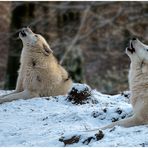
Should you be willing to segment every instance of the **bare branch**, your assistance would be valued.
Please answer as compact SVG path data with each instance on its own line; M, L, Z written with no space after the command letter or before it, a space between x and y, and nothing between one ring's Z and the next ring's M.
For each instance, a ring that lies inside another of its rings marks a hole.
M80 26L78 31L75 37L72 41L69 47L62 58L60 62L60 64L62 64L64 60L67 55L72 49L74 45L75 45L79 38L81 30L85 23L87 16L88 13L90 9L90 6L88 6L84 12L84 13Z
M79 40L83 40L84 39L94 32L96 29L101 28L109 24L112 24L116 19L117 18L119 17L123 10L124 9L120 8L117 13L113 18L107 19L103 21L97 26L93 28L88 32L86 32L88 33L84 35L79 38Z

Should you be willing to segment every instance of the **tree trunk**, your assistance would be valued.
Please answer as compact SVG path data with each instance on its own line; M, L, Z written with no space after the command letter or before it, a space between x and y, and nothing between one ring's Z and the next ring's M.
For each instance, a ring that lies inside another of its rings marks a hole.
M6 76L6 81L5 88L8 89L14 89L16 85L16 82L18 74L17 72L19 68L19 61L22 48L22 44L20 40L17 40L18 36L18 30L23 27L28 25L29 21L30 22L34 15L33 16L35 4L30 2L15 2L17 3L12 3L12 6L11 6L13 10L12 12L10 28L10 32L13 32L13 34L11 38L10 37L9 51L8 56L8 60Z

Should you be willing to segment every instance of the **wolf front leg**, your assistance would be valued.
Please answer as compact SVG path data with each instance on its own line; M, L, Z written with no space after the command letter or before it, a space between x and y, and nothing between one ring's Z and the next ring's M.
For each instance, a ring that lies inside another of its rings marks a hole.
M134 116L124 119L121 120L110 124L104 127L100 128L100 129L104 130L108 128L111 128L115 126L129 127L140 125L141 123L140 119L135 116L137 115L132 115Z
M23 84L23 79L22 74L21 76L19 71L19 75L17 79L16 87L15 91L18 92L24 91L23 90L23 86L22 82Z
M0 98L0 103L9 102L14 101L12 100L25 99L29 99L34 97L38 97L39 95L35 93L31 92L27 90L24 90L24 91L16 93L11 94L4 97Z

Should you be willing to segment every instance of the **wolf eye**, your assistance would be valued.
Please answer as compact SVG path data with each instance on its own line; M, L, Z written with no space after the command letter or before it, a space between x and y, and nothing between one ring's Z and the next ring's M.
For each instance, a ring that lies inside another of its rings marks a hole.
M38 37L36 34L35 37Z
M148 49L145 50L148 51Z

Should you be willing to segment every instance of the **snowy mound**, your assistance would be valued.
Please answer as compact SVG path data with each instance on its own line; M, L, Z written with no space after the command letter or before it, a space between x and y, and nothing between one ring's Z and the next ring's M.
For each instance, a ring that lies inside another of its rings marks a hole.
M132 108L129 102L129 92L125 92L118 95L112 96L102 94L96 91L91 89L88 85L84 84L74 84L73 89L69 92L68 96L45 97L43 98L35 98L28 100L19 100L2 104L0 104L0 146L44 146L51 147L49 146L59 147L68 146L72 147L77 146L82 147L89 146L93 147L106 146L148 146L148 126L139 126L128 128L119 127L117 126L111 129L107 129L103 131L89 131L89 130L104 126L110 123L127 117L132 115ZM10 93L5 91L0 91L0 95Z

